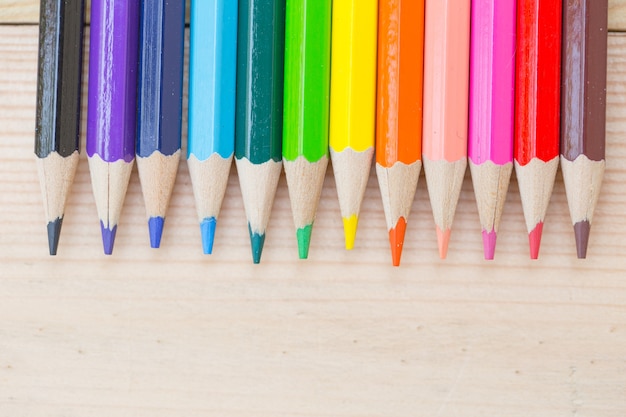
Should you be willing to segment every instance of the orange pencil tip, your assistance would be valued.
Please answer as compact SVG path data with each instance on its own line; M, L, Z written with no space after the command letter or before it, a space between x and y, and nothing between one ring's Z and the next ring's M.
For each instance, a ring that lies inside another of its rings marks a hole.
M451 229L447 229L443 231L438 227L436 228L438 244L439 251L439 255L441 259L446 259L450 237Z
M392 257L393 266L399 266L402 253L404 239L406 228L406 220L402 217L400 217L394 228L389 230L389 239Z
M531 259L535 260L538 259L541 241L542 236L543 222L539 222L535 227L528 235L529 239L530 255Z

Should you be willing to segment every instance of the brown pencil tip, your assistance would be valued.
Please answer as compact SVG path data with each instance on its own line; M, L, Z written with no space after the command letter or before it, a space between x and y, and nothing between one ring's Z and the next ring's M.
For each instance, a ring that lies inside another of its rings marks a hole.
M389 230L389 239L392 257L393 266L399 266L401 258L406 227L406 220L402 217L400 217L394 228Z
M437 236L439 253L440 259L446 259L450 237L451 229L447 229L442 231L439 227L436 228Z
M584 259L586 258L588 243L590 232L590 228L591 226L588 220L584 220L574 224L574 228L576 244L577 248L577 255L579 259Z

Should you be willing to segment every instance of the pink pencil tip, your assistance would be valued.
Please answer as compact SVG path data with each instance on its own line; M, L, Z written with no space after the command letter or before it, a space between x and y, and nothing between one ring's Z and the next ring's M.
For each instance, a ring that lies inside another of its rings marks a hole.
M482 233L484 256L485 260L493 260L495 255L495 250L497 237L497 233L493 230L490 232L483 230Z
M543 222L539 222L535 227L528 235L529 238L530 256L532 260L538 259L539 252L542 234Z
M443 232L438 226L436 229L438 243L439 255L441 259L446 259L450 237L451 229L447 229Z

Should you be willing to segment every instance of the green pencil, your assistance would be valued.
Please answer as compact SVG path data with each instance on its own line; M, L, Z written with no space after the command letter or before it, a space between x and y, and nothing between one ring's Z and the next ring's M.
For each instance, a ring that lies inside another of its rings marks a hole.
M284 121L283 128L283 156L298 244L300 258L305 260L308 256L311 234L328 162L329 95L330 85L331 0L286 0Z
M254 264L260 262L267 227L282 165L281 147L282 143L283 77L285 8L285 0L240 0L238 14L237 74L236 101L235 146L236 165L249 229Z

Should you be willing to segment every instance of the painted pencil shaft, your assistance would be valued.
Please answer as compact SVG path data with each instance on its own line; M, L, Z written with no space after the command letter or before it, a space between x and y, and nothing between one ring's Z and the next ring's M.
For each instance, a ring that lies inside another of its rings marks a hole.
M517 18L516 90L514 156L515 167L529 239L530 255L533 260L538 257L543 226L555 179L558 166L559 144L561 42L562 0L518 0L517 7L518 11Z
M261 256L267 227L282 165L283 83L285 0L244 0L239 2L238 19L235 146L236 162L251 241L253 261L259 264Z
M376 92L376 56L378 0L335 0L333 4L332 23L331 96L329 145L344 229L346 249L353 249L360 208L369 176L374 149Z
M135 156L136 106L139 27L139 0L94 0L91 5L91 15L89 81L87 131L87 150L93 190L100 222L105 255L112 253L117 228Z
M185 14L185 0L174 2L165 0L142 0L142 9L140 26L137 137L136 155L138 168L147 214L151 247L158 248L160 244L166 212L176 177L180 156L182 119L182 98Z
M424 12L424 0L381 0L379 4L378 25L378 71L377 94L376 151L376 170L383 203L390 243L393 265L399 266L401 257L406 225L414 197L421 168L422 110L423 86Z
M491 261L494 257L497 233L513 167L513 157L515 50L516 7L514 1L482 0L472 0L471 14L469 129L468 155L482 232L484 254L484 258Z
M437 232L439 254L442 259L446 257L451 228L467 164L468 83L469 71L470 0L427 0L425 21L423 134L422 151L423 161L429 195Z
M598 200L605 167L606 80L607 76L607 34L608 0L568 0L563 16L562 83L562 96L563 110L561 120L561 164L571 218L574 227L578 258L586 258L588 241L594 211Z
M308 256L311 234L328 162L329 95L330 91L330 47L331 25L331 1L309 0L286 0L284 112L283 135L283 160L290 197L300 258L305 260Z
M237 35L237 2L226 0L191 0L189 107L188 148L188 163L195 200L200 229L203 253L212 254L216 225L227 184L234 151L235 129L235 98Z
M79 159L80 115L84 0L41 0L40 7L39 48L35 144L38 171L44 204L44 211L47 224L49 251L50 255L56 255L67 198L74 178Z

